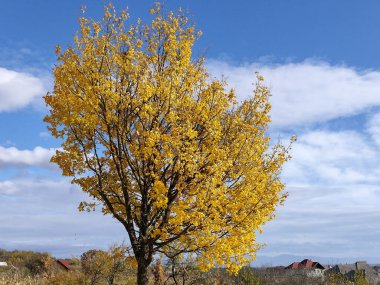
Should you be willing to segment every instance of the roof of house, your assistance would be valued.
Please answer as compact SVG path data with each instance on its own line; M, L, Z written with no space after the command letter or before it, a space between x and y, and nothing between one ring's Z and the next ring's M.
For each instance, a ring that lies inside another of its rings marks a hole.
M334 267L337 269L338 269L339 273L345 274L351 271L355 271L356 269L356 268L355 264L339 264Z
M366 262L364 261L358 261L355 263L357 270L365 270L371 272L369 271L374 271L375 269Z
M299 267L299 262L294 262L289 265L290 266L285 267L285 269L298 269Z
M312 261L313 260L307 259L305 259L300 262L295 262L284 268L287 269L325 269L320 263Z
M62 266L65 270L70 271L72 270L70 265L67 261L60 259L58 259L56 260L58 264Z
M336 265L336 268L340 270L338 271L343 274L345 274L351 271L361 270L365 270L367 272L371 272L375 270L374 268L370 266L367 262L363 261L359 261L352 264L343 264L345 265L340 264Z

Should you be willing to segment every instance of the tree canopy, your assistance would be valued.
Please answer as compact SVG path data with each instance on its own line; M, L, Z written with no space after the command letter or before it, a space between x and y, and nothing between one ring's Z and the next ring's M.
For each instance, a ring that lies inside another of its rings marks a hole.
M164 14L158 6L150 11L155 18L147 25L140 21L127 27L129 16L125 10L118 14L112 6L107 6L102 21L80 18L80 30L72 44L63 51L57 46L58 62L54 69L54 91L44 96L51 113L45 118L52 134L62 140L62 147L52 159L61 168L64 175L73 177L72 181L102 205L103 214L110 214L125 227L142 276L156 253L163 253L172 256L182 253L195 253L200 267L206 270L217 264L225 265L232 273L251 260L260 246L256 240L256 234L264 223L273 218L276 206L285 199L284 186L279 177L282 165L289 158L288 149L279 143L271 146L267 130L270 119L270 92L259 74L252 94L247 94L247 100L237 102L233 90L227 91L224 80L216 80L207 73L203 58L193 58L192 53L193 45L199 34L182 12ZM84 202L79 206L81 210L97 207L95 202ZM145 277L139 277L139 284L143 284Z

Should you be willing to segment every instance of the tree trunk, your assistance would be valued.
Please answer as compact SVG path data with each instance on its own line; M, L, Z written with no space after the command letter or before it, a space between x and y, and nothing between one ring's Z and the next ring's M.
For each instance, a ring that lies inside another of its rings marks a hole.
M145 260L143 258L139 258L141 259L138 259L138 265L137 280L137 284L140 285L147 285L148 283L148 273L149 263Z

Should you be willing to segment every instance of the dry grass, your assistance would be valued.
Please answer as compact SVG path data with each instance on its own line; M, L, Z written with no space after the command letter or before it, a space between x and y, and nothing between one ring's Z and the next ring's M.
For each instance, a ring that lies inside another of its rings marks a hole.
M56 274L48 276L37 276L33 277L27 274L22 274L18 272L0 272L0 285L87 285L91 282L81 273L75 272L67 273L63 272ZM123 276L122 280L119 279L115 281L115 284L120 285L136 285L135 276ZM105 280L101 280L95 284L101 285L106 285Z
M48 285L49 283L47 278L45 277L33 277L22 274L11 272L7 273L4 273L0 275L0 285Z

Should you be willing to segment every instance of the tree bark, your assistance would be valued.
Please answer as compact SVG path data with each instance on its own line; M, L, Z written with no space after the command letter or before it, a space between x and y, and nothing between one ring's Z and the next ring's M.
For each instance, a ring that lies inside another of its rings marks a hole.
M147 262L144 258L140 258L139 260L138 258L138 265L137 280L137 284L140 285L147 285L148 283L148 274L149 262Z

